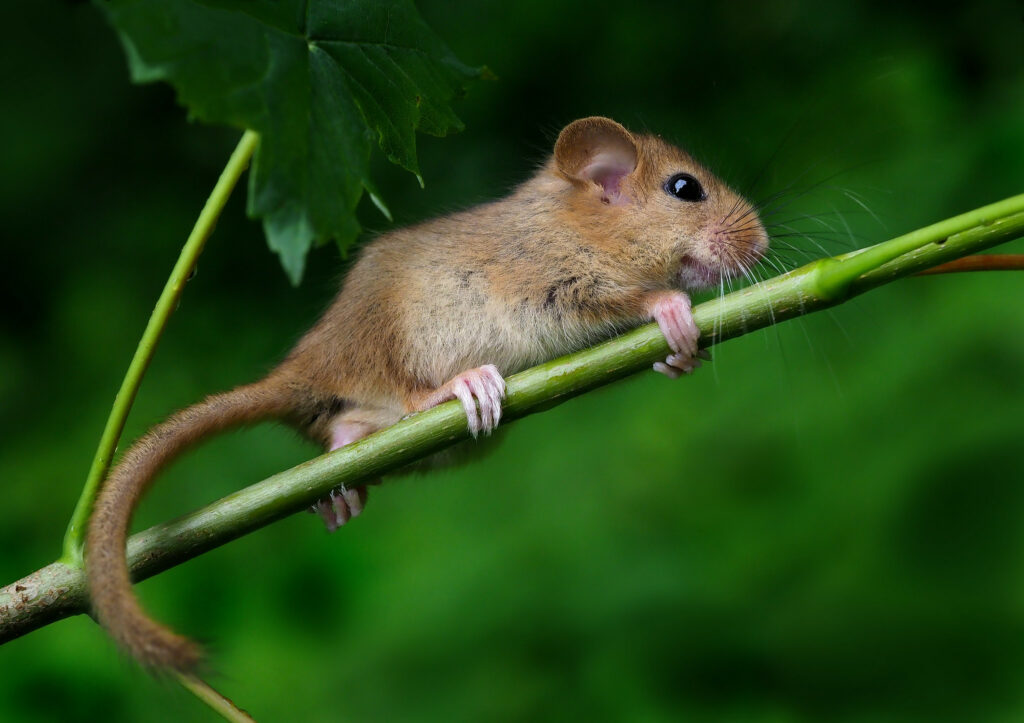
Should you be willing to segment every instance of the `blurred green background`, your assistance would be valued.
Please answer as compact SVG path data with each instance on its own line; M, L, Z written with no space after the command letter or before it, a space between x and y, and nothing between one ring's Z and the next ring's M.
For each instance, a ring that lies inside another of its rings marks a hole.
M374 488L366 515L331 537L311 515L297 515L138 586L147 607L176 628L210 643L216 684L261 720L1000 721L1024 720L1024 276L992 273L904 280L840 308L727 343L698 375L675 383L649 372L515 424L498 450L480 463ZM475 86L457 107L467 131L452 138L419 140L425 190L408 174L379 162L379 184L400 225L502 195L542 161L561 125L598 112L683 144L755 200L792 186L777 217L813 233L794 242L811 254L862 246L1024 190L1024 7L1018 2L967 2L941 10L898 2L615 3L430 1L418 3L425 18L465 62L489 64L500 80ZM0 338L0 583L10 582L54 558L112 398L160 288L239 132L189 124L167 86L132 87L116 37L89 3L19 2L7 4L0 116L0 208L3 272ZM125 434L132 439L173 409L258 376L277 360L327 303L345 266L331 246L315 252L303 287L291 289L237 193L223 217L148 375ZM90 619L78 616L0 648L0 720L216 720L172 682L151 679L118 654ZM224 437L187 458L162 479L139 513L139 527L185 512L315 454L286 429L266 427ZM361 218L374 233L390 228L368 202Z

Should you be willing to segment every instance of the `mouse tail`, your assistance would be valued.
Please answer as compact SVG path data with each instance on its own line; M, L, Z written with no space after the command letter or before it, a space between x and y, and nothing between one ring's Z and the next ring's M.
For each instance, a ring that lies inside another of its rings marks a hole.
M285 384L268 379L213 396L176 413L152 429L128 450L106 480L97 499L89 524L86 547L86 567L91 601L96 619L111 635L120 647L147 667L187 672L196 668L203 657L199 646L150 618L142 608L132 589L126 554L126 541L134 510L160 470L185 450L212 435L236 426L271 419L284 419L296 407Z

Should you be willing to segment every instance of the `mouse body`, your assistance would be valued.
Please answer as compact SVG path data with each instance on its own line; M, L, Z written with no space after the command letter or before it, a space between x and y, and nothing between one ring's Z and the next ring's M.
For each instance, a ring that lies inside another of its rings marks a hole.
M686 292L717 285L725 278L743 274L766 252L768 239L755 208L686 153L655 136L633 134L610 118L594 117L574 121L560 132L553 154L535 174L503 199L382 235L365 246L326 312L278 366L260 381L209 397L156 426L127 451L102 488L90 523L85 557L95 616L122 647L147 667L189 671L201 660L199 647L146 616L132 592L124 548L133 511L159 470L188 447L230 427L270 419L284 421L328 451L349 444L408 415L456 398L463 405L471 435L488 434L499 424L506 376L560 355L586 347L641 323L656 320L673 352L653 369L673 378L699 367L698 336ZM363 511L367 487L337 490L313 507L332 531Z

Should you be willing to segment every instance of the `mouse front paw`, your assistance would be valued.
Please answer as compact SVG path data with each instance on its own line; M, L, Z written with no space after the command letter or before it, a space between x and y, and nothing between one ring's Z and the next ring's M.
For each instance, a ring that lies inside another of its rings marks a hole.
M459 374L449 382L451 393L462 405L465 412L470 433L475 437L480 433L489 434L497 427L501 417L501 406L505 395L506 387L504 379L494 365L485 365L478 368L468 370Z
M506 390L505 381L495 365L489 364L462 372L434 391L426 395L421 402L414 404L413 408L421 411L451 400L456 399L460 402L466 415L468 428L473 437L477 437L481 432L488 434L496 428L501 418L502 404Z
M668 356L664 362L656 362L653 366L654 371L663 374L671 379L676 379L683 374L690 374L702 365L702 360L710 360L710 354L705 350L699 350L695 357L690 357L679 354L672 354Z
M691 304L688 295L682 292L660 292L649 296L647 307L652 319L657 322L673 353L668 356L664 362L658 362L653 365L654 370L674 379L683 374L690 374L701 365L701 359L711 358L697 347L700 333L693 318Z

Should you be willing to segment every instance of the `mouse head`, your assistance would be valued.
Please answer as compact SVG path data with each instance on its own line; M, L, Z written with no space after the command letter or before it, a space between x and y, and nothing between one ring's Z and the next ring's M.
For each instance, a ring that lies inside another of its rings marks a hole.
M602 233L647 248L651 262L663 267L670 279L689 289L719 285L720 278L738 275L753 266L767 250L768 237L754 207L683 151L651 135L635 135L613 120L599 116L577 120L563 129L555 145L554 162L559 175L570 182L571 204L577 218L583 217Z

